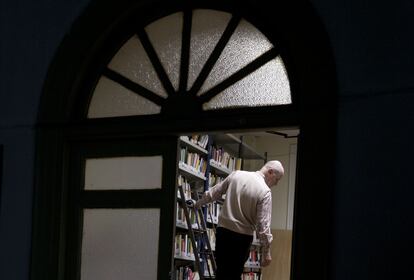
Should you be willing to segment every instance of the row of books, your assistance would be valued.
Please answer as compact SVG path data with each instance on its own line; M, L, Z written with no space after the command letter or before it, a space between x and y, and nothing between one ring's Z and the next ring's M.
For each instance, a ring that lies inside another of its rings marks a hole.
M214 273L213 266L210 259L207 259L207 261L203 261L202 265L204 272L203 270L203 275L206 277L214 277Z
M175 257L180 258L193 260L195 259L194 254L194 252L190 237L186 234L182 234L178 233L175 237Z
M215 232L213 228L207 228L207 234L210 244L212 250L215 251L216 241L216 237Z
M180 155L180 161L183 162L194 169L197 172L204 174L206 173L207 165L206 159L202 156L200 154L191 152L186 148L181 148Z
M183 228L188 228L187 222L186 219L184 209L180 206L178 202L177 201L176 210L176 225L180 226ZM198 228L198 223L200 223L200 218L201 217L196 217L196 213L193 209L189 209L189 216L191 224L194 229Z
M222 206L220 203L214 202L212 203L207 204L207 222L213 223L216 224L218 223L218 218L220 214L222 207Z
M257 272L246 272L242 274L241 280L260 280L260 278L261 274Z
M213 147L210 161L210 165L214 168L218 169L222 169L225 173L229 173L235 170L241 170L242 160L241 158L233 157L228 153L223 151L221 148L217 149L218 148ZM193 172L200 173L205 175L207 168L207 161L204 155L200 155L199 153L189 151L187 147L180 148L180 162L186 164ZM210 184L214 184L213 182Z
M210 172L208 178L208 184L209 188L210 188L217 184L221 182L225 179L225 177L218 175L214 174Z
M219 164L219 166L223 167L231 171L237 170L241 170L242 160L241 158L231 156L231 155L222 148L220 147L213 146L211 150L211 159L215 161L215 162Z
M253 234L253 239L252 244L255 245L260 245L261 241L260 243L260 240L257 235L256 231L254 231Z
M260 267L261 261L262 255L261 257L261 252L258 252L260 251L256 249L252 249L251 251L250 249L249 257L247 261L246 262L246 266L249 267Z
M185 267L181 266L176 269L175 278L177 280L196 280L200 279L198 272L194 272L190 267L186 266Z
M183 192L185 197L183 198L186 200L191 199L191 196L192 190L191 186L189 182L185 177L180 174L179 174L177 178L177 182L179 186L182 186ZM180 198L181 198L181 196L179 190L177 190L177 197Z
M192 134L194 135L188 136L187 136L189 141L205 149L207 146L209 138L208 135Z

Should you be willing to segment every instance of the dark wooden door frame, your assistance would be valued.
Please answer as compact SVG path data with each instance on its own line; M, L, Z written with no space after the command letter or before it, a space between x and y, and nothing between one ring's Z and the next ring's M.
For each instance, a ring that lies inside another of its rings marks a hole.
M119 27L131 25L133 17L147 22L185 7L191 1L133 1L129 0L109 1L94 0L76 21L62 42L50 66L40 104L37 131L37 146L36 177L34 196L31 278L36 280L55 279L63 280L65 273L65 217L67 209L65 202L67 183L64 179L67 175L71 141L95 142L104 139L121 139L147 136L156 138L160 135L175 135L187 132L242 130L273 127L299 126L301 132L298 141L298 159L295 201L292 266L292 279L328 279L330 263L332 189L335 183L336 81L334 62L327 35L313 8L307 1L275 1L277 8L262 0L243 3L239 1L197 1L198 7L211 8L238 13L249 20L273 42L279 42L292 86L294 105L271 108L256 108L218 111L190 118L181 116L174 118L152 117L138 117L84 121L85 110L90 97L90 91L97 79L97 70L105 66L116 48L107 44L111 40L121 46L126 34L118 34Z

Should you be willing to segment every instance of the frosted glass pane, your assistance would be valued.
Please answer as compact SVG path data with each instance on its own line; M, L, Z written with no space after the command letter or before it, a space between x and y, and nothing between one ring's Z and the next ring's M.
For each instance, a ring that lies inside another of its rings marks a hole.
M112 280L116 279L129 280L152 280L157 279L157 269L160 214L159 209L88 209L84 211L83 232L81 263L81 280Z
M163 66L166 71L175 90L178 90L181 49L181 43L183 24L183 13L179 12L163 18L147 26L145 29L152 44L155 49L157 54L160 59Z
M230 76L242 68L273 47L269 40L259 31L252 25L243 19L236 29L212 70L202 87L198 95L199 95Z
M141 115L156 114L160 113L160 107L152 102L142 97L105 77L101 77L96 87L89 106L88 113L88 118L94 118L113 117L120 116Z
M231 107L250 107L272 105L290 104L291 100L290 87L285 68L281 59L278 56L276 59L272 60L248 76L219 94L207 103L203 104L203 109L206 110Z
M89 190L128 189L157 189L161 188L162 180L162 156L152 156L150 157L116 157L110 158L88 159L86 161L85 174L85 189Z
M268 106L292 103L288 78L282 60L278 58L263 66L247 77L226 89L207 103L203 104L203 110L209 110L222 108ZM256 28L247 21L242 19L216 62L197 95L200 96L250 63L273 47L272 43ZM138 95L109 79L102 77L99 81L93 95L88 113L88 118L95 118L140 115L149 115L158 114L162 111L160 106ZM231 14L219 11L204 9L195 9L193 13L191 33L188 80L187 89L190 89L218 42L231 18ZM144 28L175 90L178 90L179 82L183 20L183 13L179 12L157 20ZM109 68L164 98L168 97L140 41L137 36L132 36L121 48L108 65Z
M163 97L167 97L167 94L164 89L140 41L137 36L134 36L126 42L115 55L107 67L119 73L140 85Z
M193 15L190 50L189 73L188 89L192 86L194 82L208 58L214 49L226 27L232 15L228 13L210 10L193 10Z

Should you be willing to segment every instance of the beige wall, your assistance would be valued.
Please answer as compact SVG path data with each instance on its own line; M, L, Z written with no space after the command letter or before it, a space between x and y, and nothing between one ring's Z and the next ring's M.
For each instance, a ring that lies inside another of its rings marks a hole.
M268 160L279 160L283 165L285 170L285 174L276 187L272 188L272 197L273 201L272 212L272 221L271 225L272 229L288 229L289 185L289 179L290 173L295 171L289 169L290 163L290 153L291 145L295 145L297 142L297 138L285 138L282 136L274 135L270 134L266 135L262 133L264 135L244 135L244 141L262 154L267 151ZM250 160L245 162L244 169L249 170L257 170L265 163L261 160Z
M264 133L254 134L243 134L243 141L245 142L261 154L267 153L267 160L279 160L283 165L285 170L285 174L276 187L272 188L272 220L271 224L273 237L274 237L271 248L272 261L270 265L262 269L262 280L290 280L292 240L292 232L291 228L293 211L293 194L289 194L289 188L294 192L295 176L296 152L297 138L285 138L282 136ZM245 160L243 169L253 171L260 169L264 165L264 160Z
M270 265L262 269L262 280L290 280L291 256L292 230L271 230L274 238L271 249L272 261Z

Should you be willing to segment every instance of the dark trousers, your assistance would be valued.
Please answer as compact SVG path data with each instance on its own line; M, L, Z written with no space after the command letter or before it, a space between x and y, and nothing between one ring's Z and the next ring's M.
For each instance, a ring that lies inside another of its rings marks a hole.
M249 235L240 234L221 227L218 227L216 231L216 249L215 256L217 267L216 276L216 280L240 280L242 272L243 272L244 264L247 260L249 256L250 248L253 237Z

